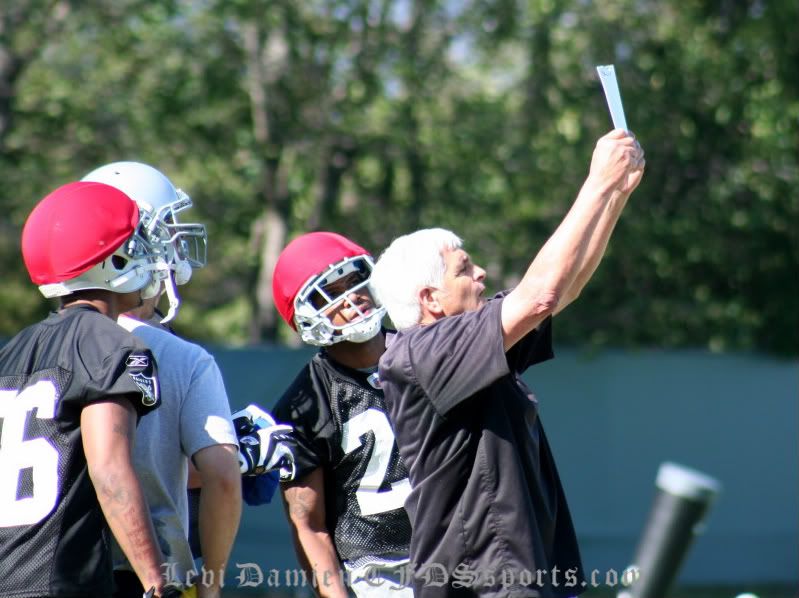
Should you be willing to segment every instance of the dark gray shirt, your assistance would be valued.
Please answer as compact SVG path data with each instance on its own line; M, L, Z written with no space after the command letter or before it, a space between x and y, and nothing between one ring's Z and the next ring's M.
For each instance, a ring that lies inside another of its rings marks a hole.
M401 455L409 469L412 491L406 503L412 525L411 562L418 568L414 582L416 596L574 596L582 591L582 568L574 530L555 464L538 415L537 400L519 376L530 366L553 357L551 342L551 320L547 320L505 354L501 326L501 294L478 310L446 318L430 325L414 327L394 335L380 363L380 378Z

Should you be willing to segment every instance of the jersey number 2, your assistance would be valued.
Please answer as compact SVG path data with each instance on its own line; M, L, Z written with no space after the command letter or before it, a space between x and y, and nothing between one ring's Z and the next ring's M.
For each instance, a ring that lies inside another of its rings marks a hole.
M343 451L348 454L361 446L361 436L371 431L375 438L374 448L368 462L367 467L356 492L356 496L362 515L371 515L402 508L411 489L409 479L405 478L390 484L390 489L381 491L391 457L395 438L389 422L385 414L377 409L370 408L349 420L343 425L342 444Z
M56 401L56 390L51 381L40 381L20 392L13 390L0 390L0 416L2 423L0 441L0 527L6 527L35 524L45 518L55 508L58 492L58 451L46 438L24 439L25 426L29 413L35 408L39 419L53 419ZM33 491L31 496L18 498L19 477L24 469L31 469Z

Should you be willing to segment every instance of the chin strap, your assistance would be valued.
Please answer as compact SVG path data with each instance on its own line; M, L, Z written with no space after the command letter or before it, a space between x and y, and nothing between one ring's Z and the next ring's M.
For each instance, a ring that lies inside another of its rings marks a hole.
M172 320L177 314L180 303L180 298L175 287L187 283L191 278L193 270L188 261L184 260L177 260L172 268L164 264L163 269L165 270L164 279L164 284L169 303L169 309L166 315L161 321L163 325Z
M180 298L177 292L172 275L168 273L164 281L165 290L169 303L169 308L167 313L159 323L165 324L171 321L177 315L180 303Z

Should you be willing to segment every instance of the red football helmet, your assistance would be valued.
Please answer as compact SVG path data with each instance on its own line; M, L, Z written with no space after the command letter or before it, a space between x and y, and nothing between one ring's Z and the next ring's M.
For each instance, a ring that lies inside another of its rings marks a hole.
M74 182L59 187L39 202L28 217L23 228L21 244L24 262L31 278L46 298L56 297L87 289L103 289L121 293L142 290L142 297L154 296L159 287L155 271L156 250L142 228L136 203L121 191L108 185L92 182Z
M352 306L362 315L355 321L339 326L333 324L325 314L332 308L347 300L347 296L368 286L374 262L366 250L341 235L328 232L314 232L300 236L288 244L281 253L273 274L273 295L276 307L285 321L299 332L303 341L316 346L326 346L342 341L363 342L375 336L380 330L385 309L377 303L371 292L374 308L366 314L357 306ZM331 283L356 272L356 283L344 292L332 296L325 290Z

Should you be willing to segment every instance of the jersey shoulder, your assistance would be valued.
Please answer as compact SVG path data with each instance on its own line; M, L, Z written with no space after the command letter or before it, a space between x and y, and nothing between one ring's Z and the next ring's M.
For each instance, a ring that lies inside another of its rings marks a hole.
M69 327L70 344L67 348L73 354L63 357L73 361L85 374L85 397L88 402L119 396L127 396L141 415L160 404L160 387L157 375L156 361L147 345L109 318L92 309L69 308L63 324Z
M329 401L325 385L321 383L312 368L312 362L303 367L275 404L272 411L276 419L281 422L290 423L296 427L300 426L318 431L330 422L331 418Z
M93 358L97 362L103 362L109 357L130 352L149 352L148 345L123 328L110 318L94 310L83 310L79 308L68 308L71 313L63 315L65 322L69 323L72 332L71 336L75 339L74 348L78 350L83 357L87 359Z

